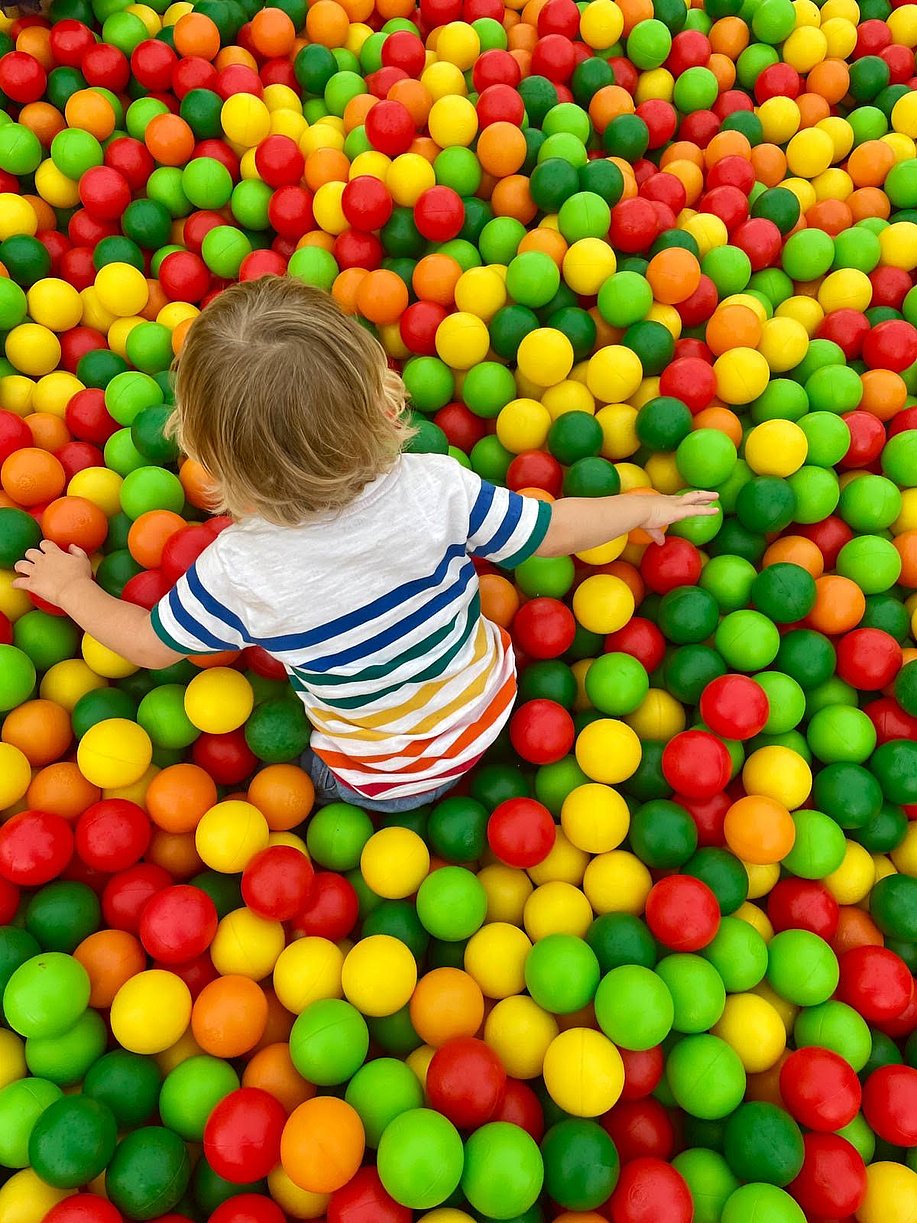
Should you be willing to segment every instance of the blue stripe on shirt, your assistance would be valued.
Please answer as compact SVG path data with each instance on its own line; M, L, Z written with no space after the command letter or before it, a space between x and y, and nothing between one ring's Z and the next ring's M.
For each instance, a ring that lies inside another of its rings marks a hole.
M523 498L517 494L512 494L508 499L507 510L501 524L489 540L476 546L473 550L473 555L482 556L492 556L500 551L514 533L521 519L525 504Z
M469 540L472 539L483 523L493 503L496 491L496 487L487 482L482 482L481 487L471 512L469 522Z

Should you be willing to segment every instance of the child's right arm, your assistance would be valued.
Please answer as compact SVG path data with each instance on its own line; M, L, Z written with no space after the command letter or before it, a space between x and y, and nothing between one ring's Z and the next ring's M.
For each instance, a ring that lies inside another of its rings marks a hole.
M655 543L663 543L662 528L689 517L714 515L717 511L718 493L706 491L694 491L682 495L668 496L659 494L640 496L619 495L600 498L563 498L552 504L550 525L535 555L546 557L567 556L597 547L638 528L645 529Z

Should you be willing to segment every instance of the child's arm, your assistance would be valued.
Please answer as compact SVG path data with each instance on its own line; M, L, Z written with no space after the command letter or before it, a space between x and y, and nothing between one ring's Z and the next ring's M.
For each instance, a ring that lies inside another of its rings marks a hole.
M638 528L644 528L655 543L662 543L664 538L661 528L689 517L715 515L718 493L705 491L693 491L683 495L669 496L659 494L642 496L621 495L598 498L563 498L551 505L551 520L546 534L535 554L542 557L567 556L596 547Z
M95 639L138 667L157 669L167 667L185 656L164 645L153 629L149 613L143 608L107 594L94 580L89 559L82 550L73 545L67 553L46 539L38 548L30 549L14 568L21 576L14 581L14 587L28 591L57 606Z

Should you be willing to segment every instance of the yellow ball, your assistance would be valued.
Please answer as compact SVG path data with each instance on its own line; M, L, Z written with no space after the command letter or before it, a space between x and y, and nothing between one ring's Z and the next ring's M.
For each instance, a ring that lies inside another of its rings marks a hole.
M472 102L465 97L448 95L437 98L430 110L428 118L428 128L431 138L442 148L457 146L465 147L470 145L478 132L478 118L476 109Z
M759 863L743 862L748 879L748 898L752 900L765 896L771 891L778 881L780 876L780 867L778 863Z
M365 883L375 894L388 899L403 899L417 891L429 871L430 857L426 844L418 834L407 828L392 826L378 831L368 839L361 852L360 869Z
M512 868L501 863L494 863L483 868L478 875L478 880L484 888L487 898L486 922L506 922L517 926L522 923L524 907L533 890L533 886L527 874L522 870Z
M357 155L351 164L349 172L349 180L364 175L377 178L381 182L385 183L390 168L392 164L392 159L381 153L374 150L368 150Z
M481 46L479 35L472 25L462 21L452 21L437 31L436 52L440 59L453 64L463 71L471 68L480 54Z
M816 126L820 130L828 134L833 143L834 151L833 162L838 162L848 155L854 144L854 132L849 122L838 116L830 116L820 121Z
M103 266L96 275L94 286L100 305L109 313L117 318L126 318L137 315L147 306L149 298L149 286L141 271L129 264L115 262Z
M910 3L893 10L885 20L891 32L893 42L911 48L917 46L917 5Z
M437 328L435 336L435 346L440 359L454 369L467 370L485 360L490 344L490 338L486 324L479 318L467 312L456 312L446 317Z
M277 1165L268 1175L268 1186L271 1196L286 1214L297 1220L310 1220L323 1218L330 1198L329 1194L315 1193L301 1188L292 1181L281 1165Z
M767 320L762 327L762 334L757 349L765 359L772 372L781 373L793 368L801 362L805 356L809 346L809 336L802 324L790 318L778 317Z
M856 23L859 19L857 14L856 20L850 20L840 17L832 17L822 23L821 30L826 39L827 51L827 58L846 59L855 47L857 38L857 30Z
M84 734L77 748L77 763L84 777L91 783L105 789L129 786L136 782L144 775L152 760L152 744L146 731L137 724L126 719L114 718L97 722Z
M78 700L88 692L101 688L107 687L106 681L90 669L83 659L66 659L50 667L40 682L39 695L44 699L52 700L71 713Z
M612 461L620 461L636 453L640 446L640 442L636 432L637 409L628 404L608 404L596 413L596 418L601 426L603 435L602 456Z
M392 161L385 179L386 185L397 205L412 207L423 192L436 184L435 173L429 161L420 154L405 153L397 157Z
M30 414L34 410L33 403L35 389L37 384L27 377L17 374L13 374L0 377L0 400L8 410L19 416L23 417Z
M25 1057L25 1047L24 1042L18 1035L7 1029L0 1029L0 1089L27 1076L28 1069Z
M96 674L108 679L121 679L136 673L139 668L98 641L89 634L84 632L81 642L81 653L87 664Z
M566 835L575 846L590 854L601 854L617 848L626 837L629 829L630 816L627 804L620 794L609 786L595 783L586 783L576 787L566 796L561 809L561 825Z
M31 782L31 770L28 759L18 747L7 743L0 743L0 811L9 807L23 797Z
M733 1048L738 1055L747 1073L760 1073L775 1065L786 1047L787 1033L780 1015L768 1001L753 993L728 995L721 1017L710 1031Z
M417 966L413 955L405 943L389 935L371 935L360 940L345 957L342 974L343 996L364 1015L375 1017L391 1016L409 1002L417 981Z
M185 690L184 699L185 712L192 724L203 732L217 734L228 733L244 724L251 712L254 704L254 694L250 684L243 674L233 669L224 667L216 667L203 670L192 679Z
M83 325L90 326L106 334L115 320L115 316L101 306L94 284L83 289L80 294L83 305Z
M545 390L541 401L548 410L553 420L570 411L584 411L591 415L595 415L595 401L585 384L575 380L571 377Z
M5 1223L42 1223L53 1206L74 1194L75 1190L53 1188L40 1179L29 1167L13 1174L0 1189L0 1218Z
M779 318L787 317L794 319L804 327L808 336L812 338L824 317L824 311L815 298L799 295L795 295L780 304L775 311L775 316Z
M463 272L455 286L455 303L458 310L473 314L488 323L499 309L505 305L507 296L504 278L495 269L488 267L475 267Z
M64 370L57 370L41 377L35 385L32 405L35 412L46 412L63 419L70 399L85 387L76 376Z
M758 475L788 477L805 465L808 449L808 438L796 422L781 419L767 421L755 426L746 437L744 456L749 466Z
M76 473L67 486L68 495L82 497L96 505L110 518L120 512L120 491L123 481L122 477L110 469L99 467L90 467Z
M647 867L634 855L626 851L618 849L595 857L588 866L583 881L583 889L595 914L623 911L637 916L643 912L647 896L652 886L653 880Z
M463 1211L450 1208L438 1208L421 1216L418 1223L474 1223L473 1217Z
M174 973L154 969L141 972L128 979L118 990L113 1000L110 1015L112 1034L119 1045L132 1052L142 1054L155 1054L167 1049L182 1037L190 1023L192 1002L190 991L184 981Z
M698 243L701 258L716 247L728 244L729 235L725 223L718 217L713 214L700 213L688 219L684 226L685 231L691 234Z
M232 911L220 921L209 952L214 966L221 975L238 975L259 981L271 974L284 947L285 933L282 923L263 919L244 906Z
M494 999L501 999L520 994L525 990L524 968L532 943L524 931L506 922L493 922L480 928L468 941L465 948L464 959L465 970L476 982L485 996Z
M795 134L799 128L801 120L799 108L791 98L776 96L767 99L756 111L762 125L764 141L778 144L786 144Z
M757 906L746 900L735 912L734 916L752 926L767 943L774 935L774 930L766 914Z
M267 846L270 829L262 813L252 804L243 800L229 799L212 806L202 817L195 830L195 843L198 853L206 865L217 872L231 874L240 873L254 856Z
M538 1006L530 996L522 994L498 1001L485 1021L484 1039L500 1058L508 1075L514 1078L528 1080L541 1075L547 1051L558 1034L558 1026L553 1016Z
M569 882L555 880L538 886L526 902L523 918L526 933L534 942L556 933L570 934L580 938L585 937L594 917L589 901L579 886Z
M585 579L576 589L573 599L573 610L577 620L588 631L605 635L617 631L629 621L635 610L634 596L629 586L622 579L610 574L596 574Z
M826 170L831 164L834 157L834 145L829 135L816 127L799 130L788 143L786 155L788 169L792 174L811 179Z
M349 227L341 205L341 201L346 182L332 181L322 184L315 193L313 201L313 212L317 226L326 233L336 236L342 233Z
M790 811L798 809L810 794L812 785L812 772L804 758L794 751L782 746L773 745L759 749L748 756L742 771L743 786L749 795L763 795L783 804Z
M866 1192L863 1202L854 1215L859 1223L917 1223L917 1173L904 1164L888 1161L877 1161L866 1168Z
M546 1088L553 1101L565 1112L578 1117L596 1117L608 1111L620 1097L624 1082L624 1069L622 1059L615 1045L602 1033L586 1028L573 1028L559 1034L551 1043L545 1055L543 1073Z
M75 207L80 203L79 184L66 176L57 168L49 157L37 169L34 176L35 188L38 195L54 208L66 209Z
M911 271L917 266L917 225L912 222L895 222L879 233L881 256L881 264Z
M912 876L917 876L917 821L910 820L908 823L904 838L901 842L890 854L891 860L898 872ZM0 776L2 776L2 766L0 766Z
M745 347L736 347L720 355L713 364L718 398L728 405L741 405L749 403L763 393L770 379L770 370L766 358L758 351Z
M629 349L621 345L607 345L595 353L589 361L586 376L587 386L596 399L605 404L624 402L636 392L643 378L643 370L639 357Z
M535 329L526 335L519 346L517 357L518 369L523 376L529 378L537 385L546 387L553 386L565 380L571 372L574 361L574 350L568 337L556 328L546 327Z
M847 268L833 272L826 276L818 290L817 299L827 313L840 309L849 308L863 312L868 308L872 295L872 285L867 274L857 269Z
M584 42L595 50L606 50L619 40L623 31L624 19L621 9L611 0L591 0L580 14L580 34Z
M249 93L238 93L231 96L223 103L220 119L223 130L229 140L246 148L250 148L258 144L270 134L270 111L262 100Z
M574 749L577 763L591 780L611 785L615 785L631 777L639 765L642 757L640 741L633 729L622 721L609 718L600 718L584 727L577 737Z
M580 551L574 554L578 559L589 565L598 567L609 563L621 556L627 544L627 536L623 535L606 543L593 548Z
M857 904L864 900L874 885L876 873L875 864L869 852L862 846L855 842L847 841L844 859L839 867L825 878L823 882L839 904Z
M468 91L463 73L457 66L444 61L429 63L421 75L421 81L435 100L457 96L462 97L467 96Z
M5 348L6 357L15 368L22 373L34 377L48 374L59 364L61 352L60 344L54 332L44 326L29 321L15 327L6 335Z
M563 278L567 284L575 293L586 296L595 296L602 285L616 270L616 257L610 245L601 238L587 237L574 242L565 253L562 265Z
M551 415L543 405L534 399L520 398L511 401L500 410L496 424L496 435L501 444L512 453L518 454L531 450L541 450L545 445L552 422Z
M339 947L328 939L312 936L293 940L280 954L273 968L273 987L281 1004L290 1012L298 1015L314 1001L342 997L342 973L344 954Z
M800 26L793 31L782 47L782 59L802 74L806 74L825 59L828 53L828 40L821 30L810 25Z
M624 720L637 734L640 738L666 741L686 728L686 714L683 706L669 693L661 689L651 688L638 708L632 713L625 716Z
M0 242L11 236L27 235L32 236L37 232L38 218L30 203L22 197L11 193L3 192L0 196Z
M34 322L47 327L56 332L65 331L78 325L82 318L83 304L78 291L66 281L52 277L37 281L27 292L28 312Z

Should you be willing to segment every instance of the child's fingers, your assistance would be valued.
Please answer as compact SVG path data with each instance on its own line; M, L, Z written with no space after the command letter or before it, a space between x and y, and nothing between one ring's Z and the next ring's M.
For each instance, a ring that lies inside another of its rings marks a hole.
M647 533L653 543L660 545L664 544L665 537L663 533L660 529L652 528L648 528Z
M691 504L702 504L711 503L718 500L719 496L718 493L707 490L695 490L683 495L682 500Z
M80 559L89 559L87 552L75 544L71 544L68 549L69 554Z

